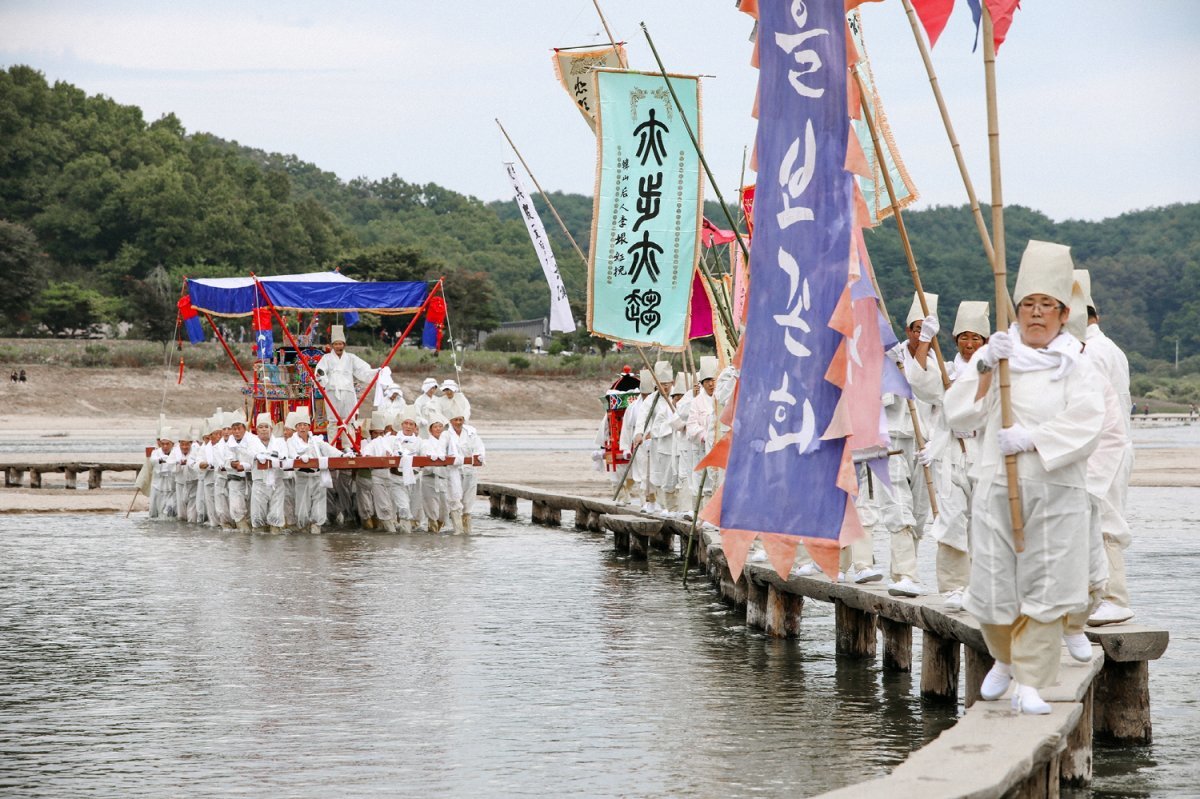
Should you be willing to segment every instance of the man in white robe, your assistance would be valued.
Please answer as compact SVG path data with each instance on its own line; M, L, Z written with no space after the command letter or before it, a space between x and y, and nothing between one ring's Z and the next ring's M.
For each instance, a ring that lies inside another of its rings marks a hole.
M346 351L346 341L343 325L333 325L331 336L331 352L327 353L318 361L315 371L326 398L346 426L343 431L335 431L336 419L332 412L327 414L330 425L330 442L336 446L347 446L338 440L348 434L351 412L358 400L356 385L365 385L371 381L375 371L362 358Z
M323 525L327 522L327 488L333 485L328 468L328 458L339 456L340 452L319 436L311 432L311 421L306 407L289 415L286 425L295 431L287 441L288 449L288 459L285 463L285 468L295 468L295 501L296 523L300 530L307 530L313 534L321 534ZM301 459L316 460L315 464L310 462L299 466L294 462Z
M486 454L485 446L476 428L466 423L467 406L464 397L457 395L449 404L449 412L453 414L449 419L450 428L447 433L451 440L451 449L455 454L453 464L447 468L449 508L451 522L456 534L471 534L471 509L477 495L478 471ZM478 466L473 462L476 457L481 462Z

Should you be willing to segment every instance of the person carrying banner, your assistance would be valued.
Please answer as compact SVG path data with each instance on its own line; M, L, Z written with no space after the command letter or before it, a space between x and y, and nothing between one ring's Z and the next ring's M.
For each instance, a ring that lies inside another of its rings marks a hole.
M672 459L673 431L671 423L674 412L670 404L665 399L669 394L673 378L673 371L669 361L659 361L654 364L654 377L661 400L649 412L648 423L645 430L643 443L649 445L645 488L647 503L643 508L643 512L653 513L672 512L674 508L668 507L675 497L668 495L668 488L672 487Z
M706 473L695 471L695 466L711 451L720 433L720 423L717 417L717 382L716 375L717 359L713 356L701 356L698 377L700 390L690 401L688 411L687 434L694 447L695 459L689 472L692 496L702 492L702 507L720 483L720 470L713 467L706 467Z
M937 589L945 597L946 610L960 611L970 575L969 532L971 484L968 474L977 449L976 431L953 430L946 421L943 406L945 390L942 383L940 370L929 349L940 328L936 313L923 319L916 352L906 355L904 371L915 397L930 406L926 446L916 454L918 462L933 467L939 513L933 521L929 536L937 543L936 563ZM973 354L985 344L991 333L988 302L964 301L959 305L952 334L958 351L953 361L946 363L947 374L952 381L967 371Z
M902 396L891 394L884 397L891 449L900 451L888 459L890 490L884 487L876 493L880 515L889 533L890 543L890 573L889 594L913 597L926 593L917 573L917 558L918 544L930 519L930 501L922 463L918 460L914 424L908 401ZM906 320L906 337L887 353L902 371L921 343L921 333L925 318L919 298L915 296ZM931 409L927 403L914 398L917 420L923 432L928 429ZM936 313L937 295L925 293L926 305Z
M1087 459L1097 445L1106 413L1098 372L1081 354L1079 343L1061 328L1068 318L1073 280L1069 247L1031 240L1023 255L1014 294L1018 317L1008 331L998 331L972 359L977 368L959 377L945 394L945 411L952 430L980 429L980 449L973 475L977 480L971 513L972 576L963 607L979 620L984 640L995 663L982 682L981 698L998 700L1014 680L1013 707L1023 714L1046 714L1052 711L1038 691L1055 683L1060 660L1061 640L1067 615L1084 609L1088 602L1090 505L1087 486ZM1004 456L1016 455L1024 531L1022 551L1014 539ZM998 383L992 376L1001 359L1008 360L1012 425L1003 429Z
M654 395L655 385L653 376L649 369L642 369L639 374L639 389L640 397L629 404L623 419L620 441L621 450L629 460L628 468L625 473L624 502L635 507L645 498L644 490L649 449L642 447L644 426L651 407L655 402ZM662 403L661 396L657 401Z

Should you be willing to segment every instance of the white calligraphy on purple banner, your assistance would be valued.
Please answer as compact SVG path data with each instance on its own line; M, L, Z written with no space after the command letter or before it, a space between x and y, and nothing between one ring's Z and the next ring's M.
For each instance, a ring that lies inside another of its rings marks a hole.
M847 282L853 207L851 175L843 170L848 136L844 5L842 0L761 3L759 27L760 79L757 149L759 170L755 194L755 236L750 269L754 281L749 300L739 392L721 510L721 528L838 539L846 507L846 493L835 486L845 441L822 441L841 391L823 378L843 336L827 326Z

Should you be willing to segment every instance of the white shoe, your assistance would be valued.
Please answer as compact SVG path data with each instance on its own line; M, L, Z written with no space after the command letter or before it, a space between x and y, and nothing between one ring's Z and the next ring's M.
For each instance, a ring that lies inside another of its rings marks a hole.
M920 584L910 578L905 578L899 581L888 584L888 593L893 596L899 596L913 598L923 595L927 592Z
M756 563L764 562L768 560L768 556L765 550L755 549L750 552L747 558L747 562Z
M646 514L651 514L655 512L655 506L651 503L646 503L641 507L640 512Z
M1007 690L1012 679L1010 664L1001 663L996 661L985 677L980 688L980 695L983 700L992 701L999 699Z
M836 583L840 583L845 581L845 573L840 571L839 571L837 575Z
M1036 715L1049 715L1052 711L1051 706L1042 699L1037 689L1031 686L1016 684L1011 702L1014 710L1019 714Z
M790 574L794 576L811 577L821 573L819 567L813 562L808 562L791 570Z
M947 611L954 612L958 612L962 611L965 592L962 588L952 590L945 595L944 606Z
M1069 634L1063 634L1063 640L1067 649L1072 658L1078 661L1086 663L1091 661L1092 657L1092 645L1084 633Z
M1087 625L1092 627L1125 622L1133 618L1134 613L1130 610L1107 600L1102 600L1097 608L1088 618Z
M856 571L852 568L846 573L847 577L853 582L857 584L864 584L882 580L883 575L881 571L872 567L868 567L860 571Z

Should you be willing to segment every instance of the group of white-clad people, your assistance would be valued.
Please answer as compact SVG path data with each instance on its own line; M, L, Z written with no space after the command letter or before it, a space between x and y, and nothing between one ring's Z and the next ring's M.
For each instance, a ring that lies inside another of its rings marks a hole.
M622 454L631 461L628 465L608 474L621 502L639 507L644 512L691 519L698 496L704 504L720 483L721 470L715 468L695 469L721 435L719 413L729 396L721 397L716 357L701 357L697 373L675 372L669 361L656 361L653 370L642 369L639 376L639 396L630 402L623 416L619 444ZM609 438L607 415L597 433L595 444L602 446ZM597 450L595 457L602 457L602 450Z
M909 598L929 593L917 574L918 544L927 536L935 542L936 582L947 611L967 611L977 618L994 665L980 687L984 700L998 700L1012 688L1012 705L1024 714L1045 714L1051 710L1038 691L1054 684L1064 644L1070 656L1084 662L1093 656L1084 628L1131 620L1123 551L1132 543L1124 509L1133 464L1129 367L1125 355L1101 330L1088 271L1074 269L1069 246L1032 240L1023 255L1013 297L1017 317L1007 330L992 332L987 301L964 301L958 308L951 334L957 351L945 362L946 384L931 345L941 331L936 295L925 293L927 314L916 296L905 321L905 338L887 353L905 376L913 396L883 395L889 439L888 481L870 480L866 464L860 464L857 506L867 537L843 548L838 579L867 584L884 578L875 564L870 533L883 526L890 541L888 593ZM713 444L717 423L705 416L724 393L727 400L738 371L728 367L719 377L701 370L698 391L684 391L674 410L652 400L656 387L643 372L643 396L626 413L621 447L634 450L631 493L645 498L644 511L678 513L687 488L695 493L698 475L690 469ZM1014 536L1005 459L1015 455L1024 543L1019 548ZM1007 360L1013 424L1004 428L997 367ZM792 573L810 577L820 572L801 547ZM653 376L662 384L671 377L660 361ZM669 391L678 400L684 387L677 383ZM761 551L751 553L750 560L766 559ZM930 485L938 508L932 513Z
M245 531L280 533L289 530L319 534L328 524L351 525L388 532L443 531L469 535L479 469L486 455L484 443L470 422L471 405L454 380L425 379L418 397L410 404L386 371L369 418L358 414L339 429L331 414L329 429L336 445L313 431L308 406L296 407L280 422L267 413L258 413L251 427L243 411L217 412L192 429L163 427L151 456L150 517ZM345 358L351 391L375 377L375 370L364 371L348 359L362 360L344 351L344 335L335 327L335 349L338 360L331 365L324 356L316 368L329 404L340 404L344 422L358 399L336 395L347 390L335 370ZM367 469L330 469L329 458L357 455L398 458L396 467ZM435 459L435 465L413 466L416 457Z
M945 385L931 345L940 332L936 295L925 294L927 314L916 296L906 320L905 337L889 354L902 371L913 393L913 409L905 396L885 396L891 452L888 463L889 487L876 485L873 492L860 491L859 507L866 530L881 522L890 535L890 594L913 597L927 593L917 574L917 546L926 533L935 543L936 581L948 611L965 610L977 618L994 664L980 690L985 700L1000 699L1014 682L1011 704L1022 713L1050 713L1038 690L1055 683L1062 647L1076 660L1089 661L1093 650L1083 629L1132 619L1122 551L1132 542L1124 508L1134 458L1128 410L1131 404L1128 360L1101 330L1088 271L1074 269L1068 246L1032 240L1024 252L1013 297L1017 317L1008 330L992 332L987 302L965 301L959 305L952 333L957 352L945 364L949 385ZM1020 552L1014 536L1005 458L1015 455L1024 531ZM870 559L869 541L865 553L844 552L845 578L862 583L882 578ZM1004 428L997 371L1000 360L1007 360L1013 425ZM932 517L926 470L939 511ZM913 411L926 444L918 448Z

